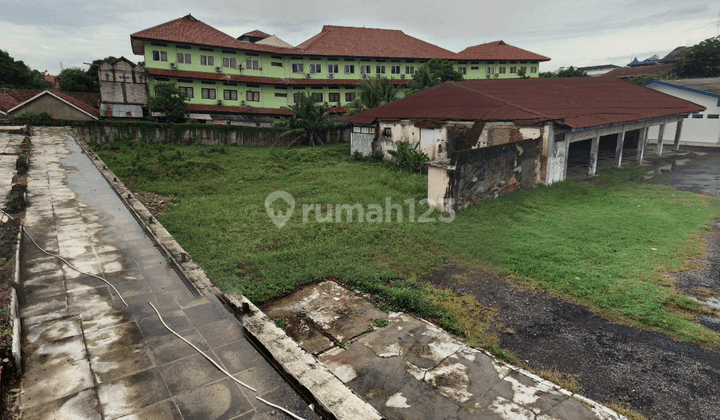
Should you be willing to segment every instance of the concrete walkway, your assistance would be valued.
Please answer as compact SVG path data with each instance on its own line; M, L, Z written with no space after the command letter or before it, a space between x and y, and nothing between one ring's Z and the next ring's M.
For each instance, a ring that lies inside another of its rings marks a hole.
M212 296L196 297L172 270L94 166L63 128L35 128L28 186L29 205L24 225L42 248L61 255L83 271L103 277L117 288L129 305L125 306L115 292L100 280L80 274L41 252L25 236L22 251L21 285L23 290L21 311L25 368L22 384L21 406L23 419L125 419L244 419L287 419L291 417L256 400L256 394L306 419L319 418L245 338L242 324ZM170 326L200 348L237 378L258 390L257 394L233 382L184 342L169 333L161 324L148 302L153 302Z
M388 419L399 420L437 419L448 420L492 419L565 420L616 420L625 418L606 407L562 388L524 370L499 362L485 352L466 345L430 323L403 313L383 313L367 300L331 282L323 282L303 289L262 308L270 318L284 318L287 332L308 351L313 353L330 370Z

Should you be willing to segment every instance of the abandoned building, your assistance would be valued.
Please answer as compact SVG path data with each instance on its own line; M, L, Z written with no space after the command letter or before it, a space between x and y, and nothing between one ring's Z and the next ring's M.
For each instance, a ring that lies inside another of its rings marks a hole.
M481 201L518 190L565 180L569 161L577 158L586 161L589 176L596 173L600 146L614 150L614 165L619 167L630 152L642 163L649 129L657 125L660 138L657 153L662 154L664 141L672 137L674 146L678 148L684 117L688 114L703 111L703 106L614 78L560 78L520 80L448 82L386 105L338 120L352 124L351 152L367 156L380 151L388 158L387 150L395 150L399 141L418 146L431 160L428 166L428 199L432 204L449 211L461 210ZM674 134L667 133L666 125L677 122Z
M107 118L134 119L143 119L143 107L147 107L148 99L148 90L147 71L144 66L138 65L123 57L121 57L109 63L104 63L99 66L98 74L100 89L100 115Z
M17 117L28 111L39 112L47 112L53 119L60 120L78 121L97 120L99 117L99 110L82 101L62 92L46 90L36 94L28 99L17 104L7 110L7 118L10 119Z

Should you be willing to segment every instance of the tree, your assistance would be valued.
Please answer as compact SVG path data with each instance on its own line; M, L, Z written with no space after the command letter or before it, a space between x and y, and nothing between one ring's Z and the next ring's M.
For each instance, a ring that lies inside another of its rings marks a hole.
M707 77L716 77L720 76L720 36L707 39L694 46L683 54L682 58L675 62L673 69L673 73L680 78Z
M30 69L23 61L15 60L6 52L0 50L0 87L5 88L43 89L47 89L52 87L52 83L46 81L43 74L36 70Z
M164 113L168 121L174 123L183 122L190 113L186 105L189 100L185 92L180 89L175 83L158 83L154 85L154 94L150 97L149 104L150 110Z
M358 87L356 99L349 105L348 111L345 115L352 115L356 113L370 109L389 103L398 99L399 91L399 87L394 84L393 80L385 77L373 77L363 80Z
M117 58L110 56L103 59L94 60L87 70L76 67L69 68L62 71L59 76L60 90L68 92L85 92L100 93L98 69L101 64L113 61Z
M463 75L456 71L451 61L438 58L434 58L425 63L420 65L413 75L412 79L408 85L408 92L415 93L447 81L463 81Z
M327 107L313 101L312 97L307 96L302 92L298 94L296 103L288 107L284 107L292 112L291 117L284 123L279 125L286 130L280 135L283 137L294 135L299 135L291 141L288 147L295 143L302 138L306 137L311 145L315 146L315 139L319 144L324 144L322 140L328 130L334 126L333 119L327 112Z
M588 77L587 72L578 70L571 66L569 68L556 72L558 73L548 72L540 73L539 76L543 78L551 78L574 77Z
M520 68L517 72L518 77L521 79L530 79L530 76L528 76L526 70Z

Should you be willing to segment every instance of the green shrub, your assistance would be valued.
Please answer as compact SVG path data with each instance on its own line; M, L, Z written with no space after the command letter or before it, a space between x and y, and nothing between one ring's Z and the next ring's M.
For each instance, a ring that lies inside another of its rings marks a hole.
M393 164L399 168L411 171L412 172L420 172L424 171L424 164L429 161L428 155L418 149L419 147L419 141L412 149L409 145L409 142L397 142L397 151L391 150L387 152L394 158Z
M52 117L46 112L30 111L26 111L26 112L16 117L11 120L13 125L51 125L52 121Z

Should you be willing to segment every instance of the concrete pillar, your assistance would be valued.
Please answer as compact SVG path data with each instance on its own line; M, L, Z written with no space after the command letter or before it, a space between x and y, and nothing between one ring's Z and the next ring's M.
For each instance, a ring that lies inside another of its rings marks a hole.
M615 157L615 167L621 167L623 150L626 131L624 125L622 132L617 134L617 139Z
M641 164L644 157L644 153L647 142L648 130L647 124L640 132L639 140L638 145L637 158L638 164Z
M593 176L596 172L599 146L599 141L600 137L599 134L594 138L592 140L590 162L588 174L589 176Z
M681 134L684 118L681 118L677 120L677 122L675 135L674 142L674 150L679 150L680 144L680 140Z
M658 135L657 148L656 153L658 156L662 155L663 145L663 139L664 135L665 123L661 123L659 127Z
M573 138L571 133L566 134L565 145L564 144L565 149L564 151L565 157L565 161L563 170L562 179L563 180L567 179L567 172L569 156L569 149L571 141L572 137Z

